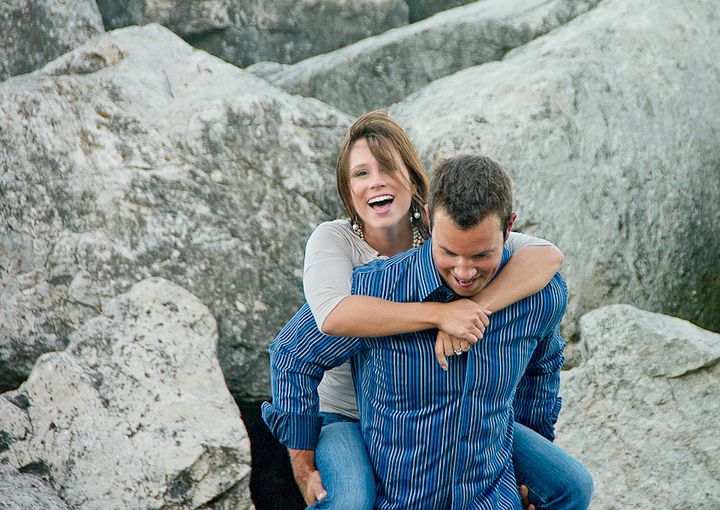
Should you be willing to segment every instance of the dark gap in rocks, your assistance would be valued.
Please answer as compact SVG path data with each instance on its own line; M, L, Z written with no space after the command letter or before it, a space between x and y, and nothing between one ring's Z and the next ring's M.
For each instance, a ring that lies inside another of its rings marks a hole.
M18 407L23 410L27 410L30 406L30 401L26 395L19 393L15 397L7 399L12 403Z
M47 482L52 482L52 477L50 473L50 469L44 461L37 461L25 465L19 468L19 472L23 474L28 474L36 476L41 479Z
M293 477L286 448L274 438L263 421L261 413L261 401L243 401L235 398L251 442L251 468L250 491L252 500L257 510L303 510L305 505Z
M0 430L0 453L1 453L10 449L11 444L15 441L13 436L4 430Z
M176 501L180 501L186 503L186 498L188 491L192 488L193 482L192 478L188 470L182 470L179 474L173 481L168 489L168 492L171 498Z

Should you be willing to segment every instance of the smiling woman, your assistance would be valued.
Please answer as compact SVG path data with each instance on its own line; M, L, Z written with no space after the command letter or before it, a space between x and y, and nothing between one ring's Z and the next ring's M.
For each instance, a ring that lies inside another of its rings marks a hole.
M429 234L426 216L421 215L427 194L428 182L424 168L408 137L399 125L382 111L374 111L360 117L350 129L341 148L336 169L337 186L341 198L351 220L354 231L381 255L391 255L420 244Z
M394 251L392 246L406 247L412 234L411 221L400 221L408 217L412 198L410 180L407 169L396 150L394 156L394 169L388 169L380 164L370 149L366 138L360 138L354 145L349 156L351 198L356 215L363 220L355 220L360 226L367 242L373 246L377 246L380 252Z

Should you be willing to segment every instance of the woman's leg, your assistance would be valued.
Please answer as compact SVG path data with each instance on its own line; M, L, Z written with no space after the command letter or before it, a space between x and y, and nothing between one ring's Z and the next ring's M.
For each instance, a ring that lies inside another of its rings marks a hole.
M516 422L514 430L513 459L517 482L526 485L529 490L529 501L536 506L537 510L586 510L589 506L593 490L592 478L582 464L563 450L532 430Z
M326 509L337 510L372 510L375 498L375 478L360 430L358 421L343 416L327 413L316 450L316 464L321 474L323 485L327 492L327 496L310 507L314 510Z

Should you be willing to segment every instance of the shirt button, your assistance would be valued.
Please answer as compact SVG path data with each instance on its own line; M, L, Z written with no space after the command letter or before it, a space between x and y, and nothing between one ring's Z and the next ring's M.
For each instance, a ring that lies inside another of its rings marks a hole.
M464 442L468 440L468 435L464 435L461 437L461 441L465 441Z

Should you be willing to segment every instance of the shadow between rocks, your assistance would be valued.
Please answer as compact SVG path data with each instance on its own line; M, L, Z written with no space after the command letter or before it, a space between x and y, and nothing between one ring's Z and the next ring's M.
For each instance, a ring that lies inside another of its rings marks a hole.
M293 477L286 448L273 437L262 419L261 412L261 401L255 401L248 402L235 399L242 415L251 443L251 465L252 471L250 483L251 498L257 510L303 510L305 505Z

